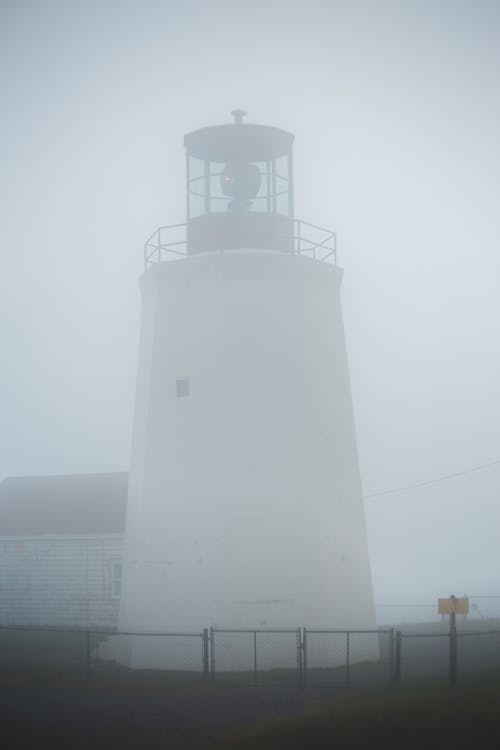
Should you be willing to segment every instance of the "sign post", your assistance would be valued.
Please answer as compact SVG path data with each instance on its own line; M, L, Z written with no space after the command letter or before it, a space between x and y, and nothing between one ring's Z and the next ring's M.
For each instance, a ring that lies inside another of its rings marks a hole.
M438 610L439 614L448 614L450 618L449 625L449 675L451 683L455 683L457 679L457 642L456 619L456 614L468 614L469 610L469 601L467 597L458 598L452 595L448 598L442 598L438 599Z

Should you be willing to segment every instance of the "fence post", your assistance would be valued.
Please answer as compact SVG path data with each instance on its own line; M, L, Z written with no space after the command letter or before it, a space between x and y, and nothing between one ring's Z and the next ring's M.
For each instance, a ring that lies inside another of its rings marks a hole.
M346 630L346 687L349 688L350 686L350 632Z
M395 635L394 626L390 630L389 641L390 639L389 652L389 658L390 662L389 673L389 681L392 681L394 679L395 661Z
M395 636L395 642L394 665L394 682L398 684L401 680L401 663L402 641L402 636L401 631L397 630Z
M253 631L254 654L254 683L256 687L258 683L257 659L257 631Z
M210 630L210 671L213 679L215 677L215 638L214 629L211 625Z
M203 673L206 678L209 673L209 633L208 628L204 628L202 635L202 655Z
M307 686L307 630L304 626L303 630L302 643L302 684L304 688Z
M85 649L86 669L86 673L89 677L91 670L91 658L90 635L90 631L85 631Z
M301 687L302 685L302 649L301 628L299 627L296 631L296 637L297 659L297 676L298 686Z
M456 619L455 611L450 614L449 650L449 674L451 683L455 683L457 679L457 642Z

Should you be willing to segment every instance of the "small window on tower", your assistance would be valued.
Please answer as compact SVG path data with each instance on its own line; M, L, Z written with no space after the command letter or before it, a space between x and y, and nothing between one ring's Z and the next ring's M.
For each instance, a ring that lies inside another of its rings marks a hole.
M181 378L176 380L176 392L177 398L186 397L190 396L189 378Z

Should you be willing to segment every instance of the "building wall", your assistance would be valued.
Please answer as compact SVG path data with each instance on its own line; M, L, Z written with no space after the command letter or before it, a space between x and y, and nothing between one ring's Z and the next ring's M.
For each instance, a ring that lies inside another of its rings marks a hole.
M122 535L99 535L85 536L60 535L56 536L18 536L0 537L0 624L4 626L13 625L79 627L98 626L107 628L117 626L121 577Z
M120 629L198 630L209 623L222 627L312 627L367 628L375 626L370 573L340 301L341 268L285 253L244 251L195 256L150 268L142 279L143 313L124 561L124 583L120 614Z

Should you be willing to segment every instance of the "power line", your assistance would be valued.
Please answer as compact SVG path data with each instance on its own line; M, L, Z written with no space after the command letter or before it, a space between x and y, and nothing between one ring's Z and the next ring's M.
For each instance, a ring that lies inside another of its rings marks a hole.
M468 469L428 480L409 485L402 486L362 496L366 499L409 490L445 481L457 477L462 476L500 464L500 459L492 462L472 467Z
M475 595L471 594L469 598L478 599L500 599L500 594L494 595Z

